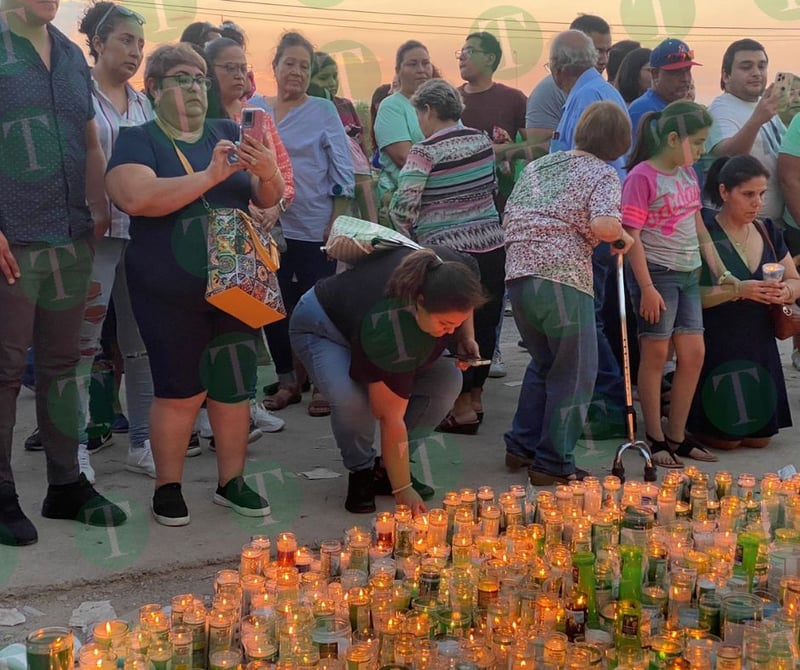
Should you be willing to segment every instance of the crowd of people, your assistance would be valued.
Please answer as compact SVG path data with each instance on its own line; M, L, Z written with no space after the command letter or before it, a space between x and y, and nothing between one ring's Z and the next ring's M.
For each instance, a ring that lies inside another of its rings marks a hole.
M375 495L390 495L419 514L434 491L410 474L410 451L430 431L474 435L481 429L485 380L505 374L498 346L504 306L509 302L522 342L530 354L512 424L505 436L505 464L537 485L566 483L589 475L574 460L578 439L626 438L625 392L613 324L619 311L613 287L619 255L625 255L642 429L659 467L682 467L685 459L716 461L715 450L765 446L791 419L770 310L800 297L800 123L785 95L768 81L768 56L762 44L747 38L729 45L721 66L721 93L707 108L694 102L695 53L684 41L668 38L651 50L631 40L614 43L608 23L598 16L581 15L551 42L545 76L529 95L493 80L503 57L500 41L487 31L468 34L456 55L463 84L457 87L441 78L425 44L411 39L397 48L394 81L376 90L369 119L339 93L337 62L296 31L282 34L272 62L276 94L263 96L247 60L246 34L235 23L188 25L179 42L146 50L146 21L134 10L109 0L92 3L80 23L92 68L81 50L53 25L58 3L10 0L0 43L0 117L5 133L0 192L0 544L36 543L37 530L19 504L11 463L17 397L23 382L35 389L37 429L24 448L45 451L47 484L42 516L98 525L122 525L127 515L95 489L91 456L109 444L112 430L128 430L127 470L155 479L151 513L159 524L177 527L191 522L181 487L185 458L200 453L200 435L216 453L219 481L212 501L247 517L271 514L266 494L250 487L243 475L248 442L285 427L278 413L310 392L308 415L329 419L349 477L345 508L354 513L375 512ZM244 210L282 252L277 278L288 316L259 331L206 302L208 220L216 207ZM333 223L343 213L395 229L422 247L382 251L344 269L322 251ZM108 423L94 412L92 368L100 351L117 350L117 368L124 373L127 416ZM257 401L257 366L266 358L265 341L279 381ZM239 132L244 109L260 109L257 137ZM130 84L144 62L144 90ZM791 360L800 369L800 338Z

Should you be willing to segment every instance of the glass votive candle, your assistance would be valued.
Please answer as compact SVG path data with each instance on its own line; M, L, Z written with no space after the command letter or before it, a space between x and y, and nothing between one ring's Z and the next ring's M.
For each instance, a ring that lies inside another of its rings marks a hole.
M211 652L209 656L209 670L232 670L238 668L242 662L242 657L241 652L237 649L226 649Z
M320 658L330 658L345 659L346 653L351 644L351 625L348 620L340 619L329 619L317 623L312 633L312 640L317 646L319 652Z
M321 566L320 570L322 577L329 580L340 575L340 557L342 549L341 541L335 540L325 540L320 545L320 562Z
M171 598L171 611L170 613L172 626L177 626L183 624L183 615L186 609L193 605L195 598L194 594L179 594Z
M761 265L763 279L766 281L781 281L783 278L785 269L782 264L770 262L771 263L765 263Z
M170 632L172 670L192 670L193 639L192 634L188 627L182 625L173 627Z
M95 624L92 635L94 642L106 649L117 649L123 641L129 630L129 626L125 621L119 620L111 620Z
M240 557L240 564L239 571L241 576L253 574L261 574L261 557L264 550L258 545L254 545L253 542L243 545Z
M379 512L376 517L375 525L376 539L376 545L380 547L392 549L394 546L394 528L395 524L394 515L390 512Z
M277 553L277 562L280 567L295 567L297 547L298 549L297 540L295 534L291 532L283 532L278 535L276 543Z
M243 633L242 638L242 644L245 655L245 659L248 663L254 661L273 662L277 659L278 651L274 636L264 631L259 633L253 632Z
M79 664L80 670L91 670L94 668L100 668L104 670L113 670L116 666L116 654L108 648L100 646L96 643L86 643L80 648L79 657Z
M373 655L373 645L367 644L356 644L351 646L346 650L345 654L348 670L371 670L373 661L373 656L377 657L377 649Z

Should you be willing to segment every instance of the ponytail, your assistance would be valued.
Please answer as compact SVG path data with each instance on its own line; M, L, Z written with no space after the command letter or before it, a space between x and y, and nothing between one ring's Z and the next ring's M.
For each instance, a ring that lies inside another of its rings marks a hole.
M636 133L636 140L626 169L630 170L638 164L657 155L665 146L670 134L675 133L683 140L703 129L711 127L713 119L704 106L687 100L681 100L669 104L661 112L651 112L644 115L640 120Z
M394 297L406 302L413 302L422 297L427 312L438 313L453 311L467 311L482 306L487 300L476 273L463 263L456 261L444 261L431 249L422 249L409 253L391 275L385 290L386 297Z
M728 192L753 178L760 177L769 178L770 172L760 161L751 155L746 154L729 157L720 157L709 167L704 187L704 197L718 209L724 204L720 191L720 185L724 185Z

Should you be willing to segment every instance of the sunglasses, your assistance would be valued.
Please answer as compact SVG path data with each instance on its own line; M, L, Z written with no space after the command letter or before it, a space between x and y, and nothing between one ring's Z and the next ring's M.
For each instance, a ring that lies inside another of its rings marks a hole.
M668 64L672 64L685 62L689 62L694 60L694 50L689 50L687 51L681 51L674 53L667 54L665 59Z
M112 5L105 13L96 25L94 32L95 36L99 34L101 28L115 10L122 17L134 19L140 26L143 26L146 22L143 16L132 10L119 5Z

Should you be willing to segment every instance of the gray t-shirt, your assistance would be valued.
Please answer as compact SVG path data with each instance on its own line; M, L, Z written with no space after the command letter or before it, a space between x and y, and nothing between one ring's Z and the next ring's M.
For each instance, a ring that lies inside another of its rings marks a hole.
M567 96L556 84L552 77L549 75L537 84L528 98L526 110L526 128L535 128L555 131L559 124Z

